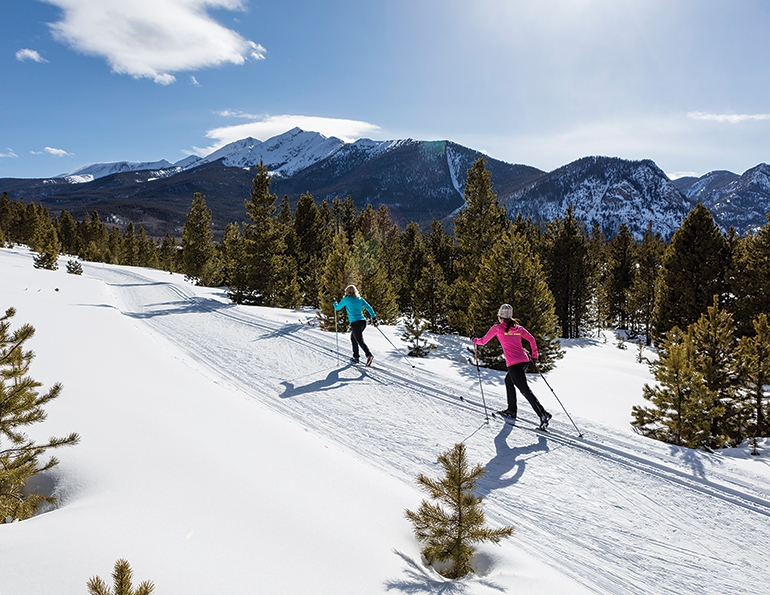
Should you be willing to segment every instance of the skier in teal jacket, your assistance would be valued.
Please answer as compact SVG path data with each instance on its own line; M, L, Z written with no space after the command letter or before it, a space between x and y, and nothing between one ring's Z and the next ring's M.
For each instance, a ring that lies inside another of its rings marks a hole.
M376 326L378 325L375 312L368 302L360 296L358 290L355 285L350 285L345 288L345 296L338 302L333 300L333 305L336 311L345 308L351 328L351 339L353 354L351 361L358 364L360 360L359 346L363 350L366 356L366 366L371 365L374 357L370 350L363 339L363 332L367 324L363 313L365 309L372 319L372 323Z

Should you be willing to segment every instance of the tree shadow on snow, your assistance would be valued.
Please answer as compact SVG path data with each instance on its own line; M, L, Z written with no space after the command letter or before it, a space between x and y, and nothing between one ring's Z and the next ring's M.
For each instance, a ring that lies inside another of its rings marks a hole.
M387 591L399 591L403 593L414 594L443 595L460 595L467 592L469 586L466 579L456 580L447 579L430 570L407 555L397 550L393 550L395 554L402 558L407 564L403 571L405 578L398 580L388 580L384 584ZM477 577L471 575L474 583L479 583L489 588L503 592L504 588L488 580Z
M233 308L236 304L225 304L209 298L193 298L189 299L172 300L164 302L158 302L145 305L146 310L138 312L123 311L123 314L132 318L141 319L149 319L164 316L195 313L206 313L226 310Z
M302 386L295 386L293 382L287 381L280 382L285 388L284 392L278 396L283 399L295 397L303 394L324 392L336 389L347 384L369 380L369 378L365 371L352 365L348 365L341 368L332 369L325 378L310 383ZM356 377L347 377L341 376L341 371L351 370L360 374Z
M706 476L705 467L702 459L704 455L699 451L692 449L677 447L672 447L671 453L674 457L679 458L689 467L694 475L701 478L705 478Z
M478 486L479 495L486 496L494 490L503 488L516 484L525 472L526 462L530 457L525 455L536 456L549 451L548 442L544 436L537 436L537 442L525 446L510 447L506 441L514 426L506 422L494 440L496 452L495 456L484 466L487 472L480 480Z

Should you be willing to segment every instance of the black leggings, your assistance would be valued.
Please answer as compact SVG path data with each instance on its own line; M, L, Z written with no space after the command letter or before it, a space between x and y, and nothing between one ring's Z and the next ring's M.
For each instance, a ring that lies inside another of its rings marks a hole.
M515 415L517 411L517 397L516 388L518 388L526 398L539 418L542 417L545 410L529 387L526 378L525 371L529 362L523 362L507 367L508 371L505 380L508 405L508 411Z
M351 340L354 359L359 359L359 345L362 349L367 357L371 356L371 352L363 339L363 332L367 324L365 320L360 320L351 323Z

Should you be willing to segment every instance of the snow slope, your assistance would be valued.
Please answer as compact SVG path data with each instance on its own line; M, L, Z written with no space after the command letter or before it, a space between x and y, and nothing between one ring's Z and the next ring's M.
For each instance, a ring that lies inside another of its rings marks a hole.
M636 349L618 350L611 339L575 341L547 380L584 435L581 439L542 378L531 377L534 390L555 417L547 437L530 429L534 417L524 401L520 428L485 419L484 404L500 409L504 402L501 374L482 369L483 402L476 368L465 363L466 340L449 336L429 359L407 362L374 327L365 337L377 356L372 369L347 366L348 338L317 330L311 312L232 306L220 290L190 287L180 276L143 269L85 263L83 277L34 269L26 251L1 249L0 308L17 307L16 326L28 322L35 326L33 376L45 384L62 381L63 395L48 407L49 419L29 432L39 439L79 431L82 444L56 453L61 461L53 477L61 506L27 521L0 526L0 594L7 595L77 594L85 592L85 581L95 573L107 579L117 557L130 560L137 580L153 579L157 593L463 593L645 593L753 593L770 578L761 553L770 539L770 499L768 457L745 457L745 449L710 456L634 436L628 425L631 405L641 402L641 385L652 380L646 367L635 362ZM412 483L417 473L439 474L436 456L463 440L471 457L489 470L481 485L490 525L514 524L517 534L500 546L484 545L476 564L481 575L453 583L424 567L403 510L417 507L423 495ZM397 328L381 327L393 343L401 345Z

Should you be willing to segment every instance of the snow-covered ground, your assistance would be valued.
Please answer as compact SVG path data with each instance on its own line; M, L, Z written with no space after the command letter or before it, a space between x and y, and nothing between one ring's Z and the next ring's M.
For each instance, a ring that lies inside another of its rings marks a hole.
M757 594L770 584L766 552L770 537L770 443L754 458L744 448L710 455L637 437L629 426L631 405L642 403L641 386L652 379L646 365L636 363L636 346L618 350L613 337L566 343L566 356L546 378L584 436L578 434L552 392L538 375L529 380L554 419L548 436L532 431L534 415L521 398L519 428L485 416L477 369L465 362L468 340L446 336L428 359L407 361L385 338L404 349L395 327L368 328L365 337L377 357L373 369L348 366L349 337L330 333L318 331L312 313L231 305L221 290L192 287L180 276L144 269L85 263L83 277L58 272L36 270L24 248L0 252L0 309L17 308L14 328L29 322L38 330L30 345L37 355L30 373L46 387L59 380L65 385L61 396L47 407L48 420L29 429L38 440L78 431L82 444L56 452L61 462L52 475L59 507L27 521L0 526L0 595L72 595L85 593L86 579L97 574L108 580L116 559L128 558L137 581L154 580L157 595L237 594L502 593L553 594ZM412 482L417 474L440 475L437 455L463 440L472 459L489 470L481 485L490 525L514 524L513 539L479 548L476 576L452 583L424 566L403 509L416 509L424 495ZM480 370L489 411L505 406L501 372Z

